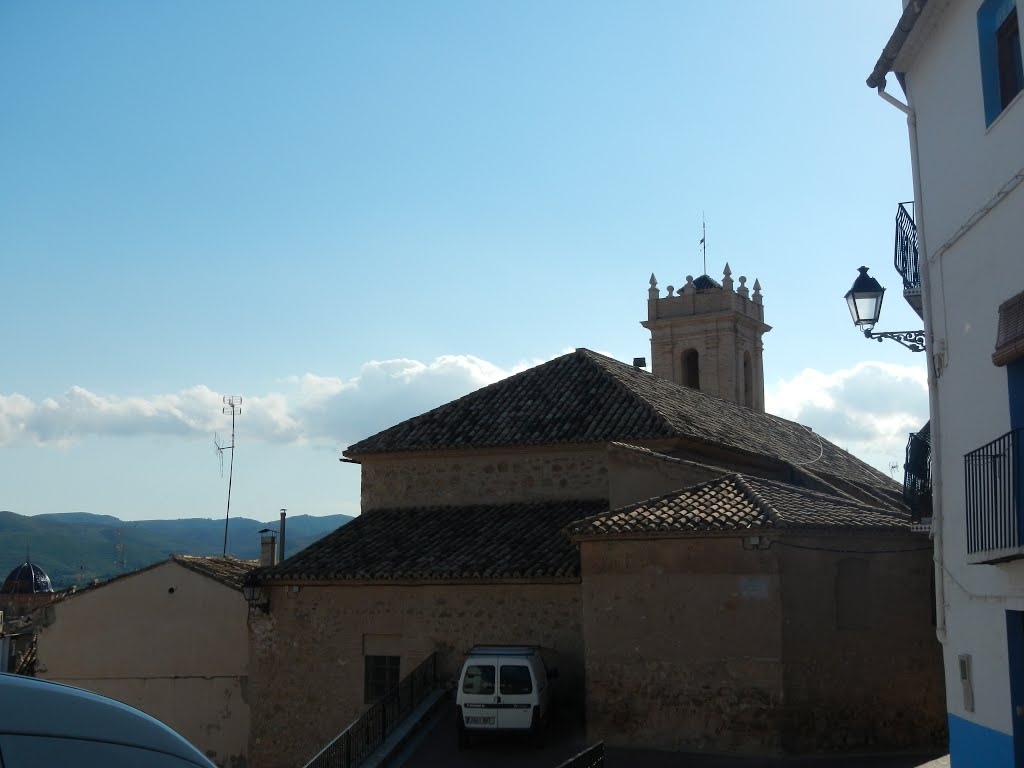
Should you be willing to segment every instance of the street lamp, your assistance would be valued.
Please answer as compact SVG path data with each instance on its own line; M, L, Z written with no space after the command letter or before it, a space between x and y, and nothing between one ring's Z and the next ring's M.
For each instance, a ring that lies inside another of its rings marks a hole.
M860 266L858 276L845 296L855 326L863 331L866 338L881 341L886 338L896 341L911 351L918 352L925 350L925 331L887 332L874 333L872 330L879 318L885 289L873 278L868 275L868 267Z
M250 609L257 608L265 613L269 612L269 599L265 595L264 590L258 579L254 574L250 573L245 580L242 587L243 596L249 605Z

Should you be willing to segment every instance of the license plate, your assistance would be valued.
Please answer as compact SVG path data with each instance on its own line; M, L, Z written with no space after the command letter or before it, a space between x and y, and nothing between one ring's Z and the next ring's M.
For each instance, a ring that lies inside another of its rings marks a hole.
M465 716L465 723L468 725L493 725L495 721L495 716Z

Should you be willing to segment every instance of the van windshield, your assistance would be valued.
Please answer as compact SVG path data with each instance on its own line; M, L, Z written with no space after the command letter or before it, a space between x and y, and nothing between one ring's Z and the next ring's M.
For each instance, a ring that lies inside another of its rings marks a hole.
M482 665L471 665L466 668L463 683L463 692L467 694L484 695L490 695L494 693L495 687L495 666L484 664Z
M509 665L504 664L501 666L500 689L502 695L520 695L532 693L533 689L531 674L527 666L519 664Z

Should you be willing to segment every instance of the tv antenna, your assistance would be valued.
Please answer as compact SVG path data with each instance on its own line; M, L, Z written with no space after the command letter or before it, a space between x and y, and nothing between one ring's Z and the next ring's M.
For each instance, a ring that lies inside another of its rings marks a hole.
M215 434L215 444L220 461L221 475L223 475L223 451L231 451L229 466L229 479L224 533L223 556L227 556L228 526L230 514L230 504L233 474L233 464L235 444L235 417L241 414L242 397L225 395L222 399L223 404L222 413L231 416L231 440L229 445L222 445Z

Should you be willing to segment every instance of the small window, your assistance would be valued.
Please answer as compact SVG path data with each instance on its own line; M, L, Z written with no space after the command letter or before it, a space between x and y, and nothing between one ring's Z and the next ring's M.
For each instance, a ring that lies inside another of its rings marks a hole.
M398 685L400 678L400 656L373 656L369 655L365 657L364 698L365 703L370 703L382 697L392 688Z
M533 686L529 667L520 664L514 665L501 665L500 692L504 695L521 695L533 693Z
M492 665L472 665L466 668L463 684L463 692L467 694L480 695L493 695L495 687L495 667Z
M977 16L986 124L991 124L1024 87L1024 67L1021 56L1020 35L1016 0L985 0L977 12Z

